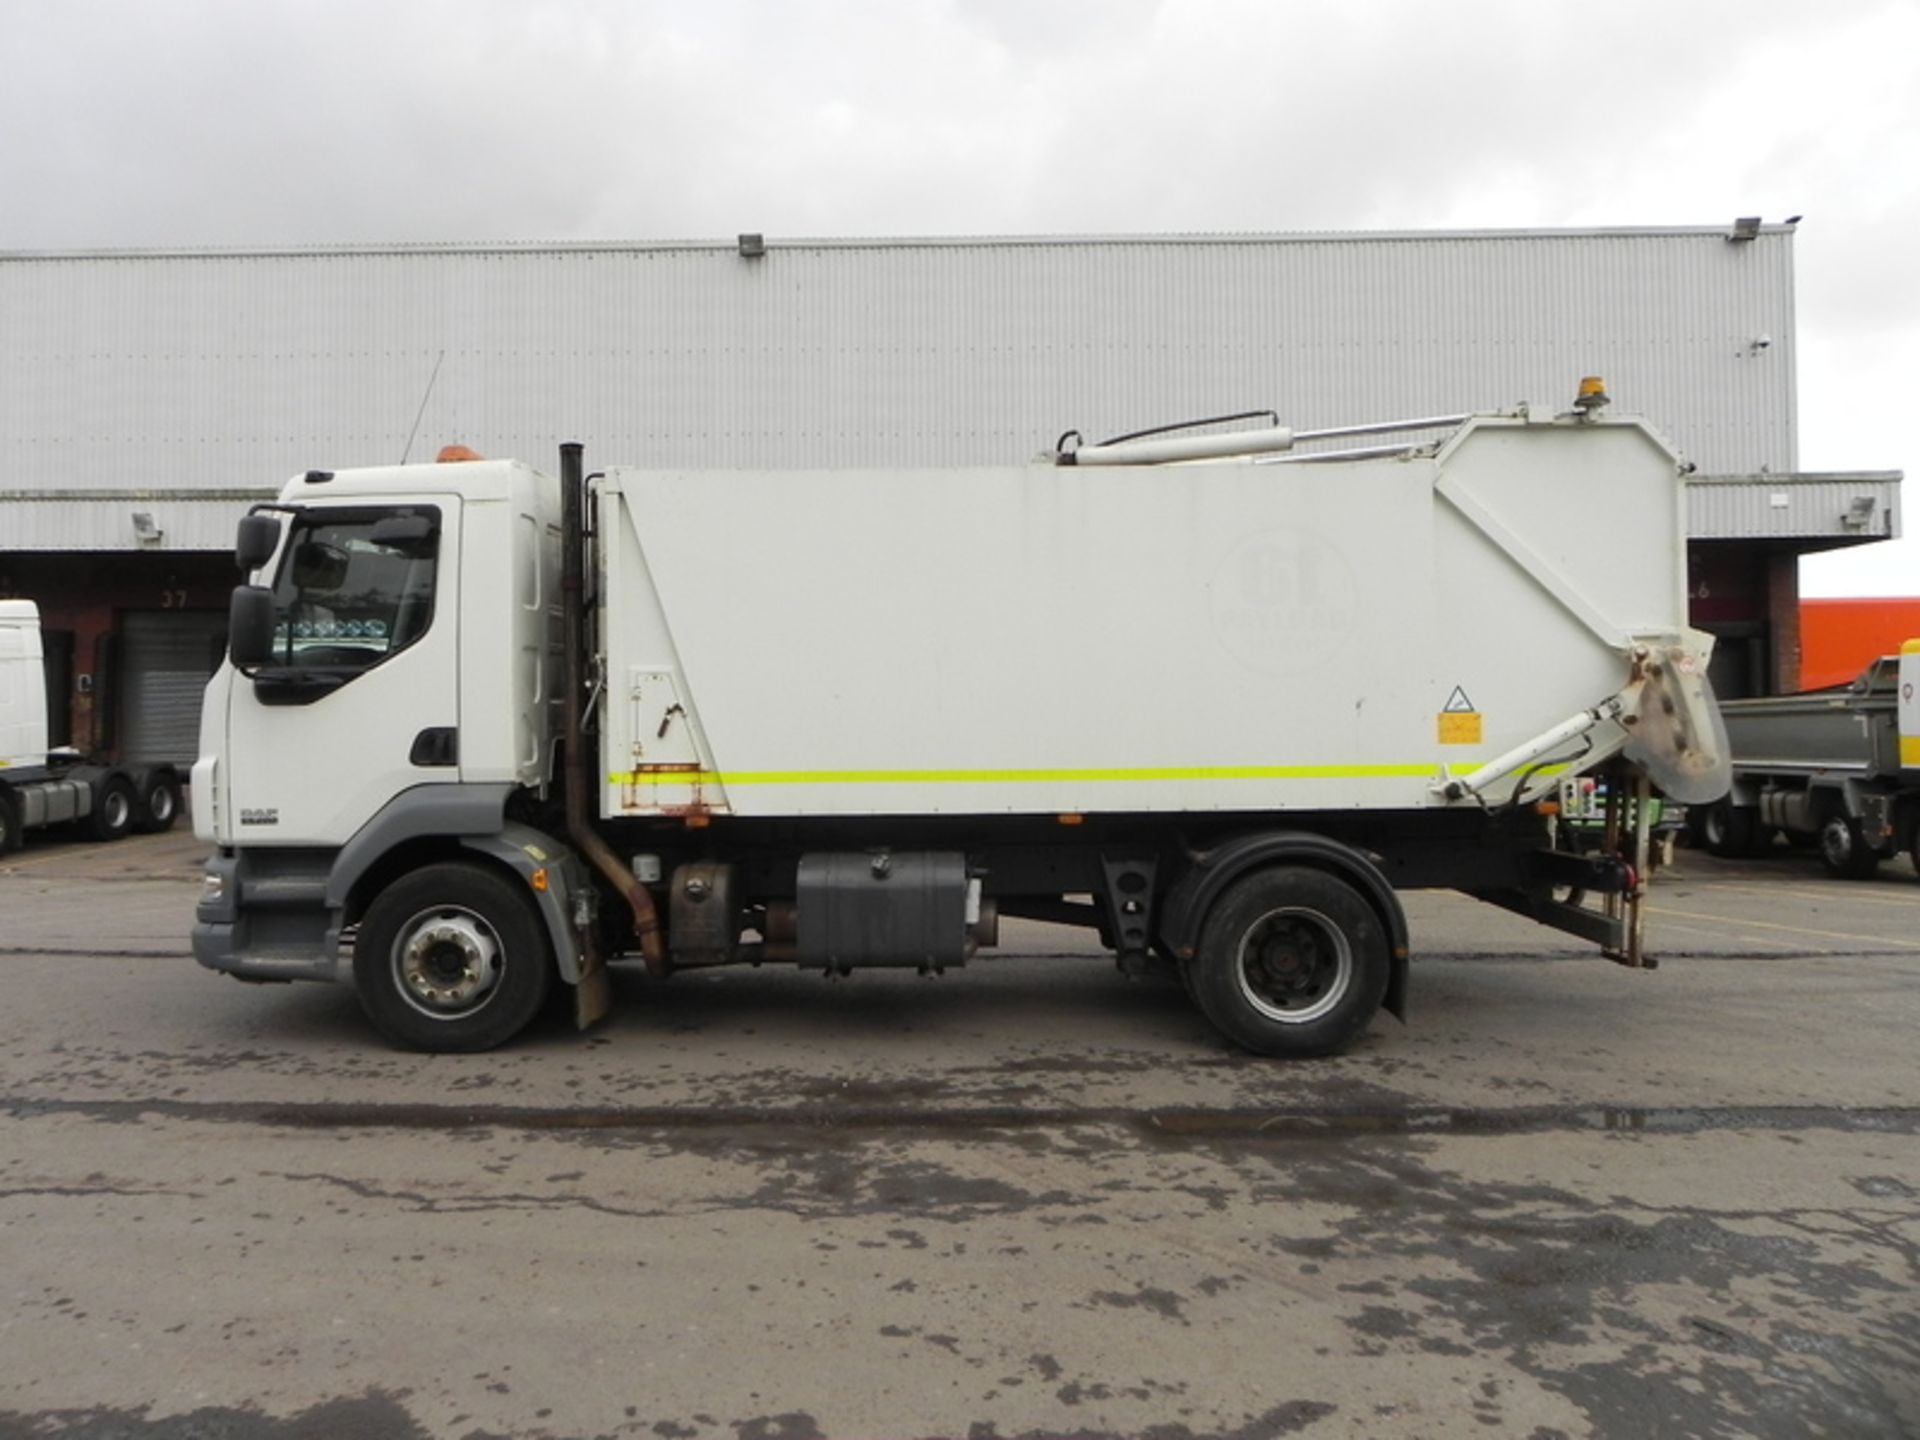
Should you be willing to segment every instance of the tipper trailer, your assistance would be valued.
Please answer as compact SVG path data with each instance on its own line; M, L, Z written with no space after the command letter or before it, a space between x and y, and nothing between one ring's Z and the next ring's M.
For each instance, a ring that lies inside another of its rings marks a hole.
M66 825L72 833L99 841L113 841L133 832L159 832L172 828L180 813L182 798L179 773L169 765L126 765L91 759L69 747L49 748L47 692L39 612L35 602L23 599L0 599L0 857L20 847L31 830Z
M1909 640L1898 655L1875 660L1851 685L1802 694L1731 701L1721 707L1733 762L1732 788L1724 799L1695 813L1695 838L1717 856L1738 857L1760 853L1781 833L1796 842L1816 845L1828 872L1843 878L1870 878L1883 860L1904 849L1920 872L1920 665L1920 640Z
M572 986L583 1027L607 1008L607 960L637 954L651 972L784 961L842 976L867 967L958 968L995 945L1002 917L1094 929L1129 973L1170 965L1220 1031L1256 1053L1322 1055L1352 1040L1380 1007L1404 1015L1410 943L1396 888L1453 887L1587 938L1627 966L1647 963L1641 926L1651 789L1698 802L1725 791L1724 751L1704 673L1709 640L1686 625L1682 461L1648 424L1601 415L1598 384L1575 408L1354 427L1370 443L1335 454L1295 452L1285 429L1127 437L1000 469L582 473L580 447L564 446L558 486L521 463L487 461L304 474L241 525L230 659L209 683L193 789L197 833L215 844L193 938L200 963L253 981L351 978L375 1028L407 1047L463 1051L503 1044L531 1021L555 981ZM1576 840L1556 811L1591 793L1598 774L1611 806L1599 845Z

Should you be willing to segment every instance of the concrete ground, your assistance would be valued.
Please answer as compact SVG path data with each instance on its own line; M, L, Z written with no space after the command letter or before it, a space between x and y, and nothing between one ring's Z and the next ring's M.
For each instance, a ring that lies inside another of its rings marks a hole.
M0 863L0 1251L0 1437L860 1437L1687 1436L1920 1435L1920 884L1903 861L1872 883L1829 882L1804 856L1730 865L1688 855L1661 881L1651 927L1661 969L1628 973L1531 924L1447 894L1410 897L1417 955L1409 1024L1382 1017L1351 1055L1302 1065L1257 1061L1225 1049L1170 982L1126 980L1070 933L1009 925L1010 955L935 981L888 973L837 983L780 969L617 981L616 1015L584 1038L558 1015L506 1052L469 1058L399 1055L374 1040L344 989L246 986L195 968L186 947L201 851L177 834L102 847L35 846Z

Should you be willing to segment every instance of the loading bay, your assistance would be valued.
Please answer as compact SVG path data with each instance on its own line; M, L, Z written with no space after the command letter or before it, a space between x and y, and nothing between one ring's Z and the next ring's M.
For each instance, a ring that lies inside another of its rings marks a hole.
M1804 854L1733 864L1684 853L1658 883L1650 930L1660 970L1629 973L1556 934L1450 894L1409 896L1417 954L1409 1024L1383 1017L1350 1055L1289 1065L1228 1052L1170 980L1127 980L1070 933L1010 925L1006 956L933 981L895 972L835 983L779 967L650 980L619 971L613 1018L583 1037L558 1013L506 1052L465 1058L402 1055L376 1041L344 988L245 986L195 967L186 946L203 849L180 833L96 847L43 843L0 862L0 959L11 981L0 1017L0 1437L641 1436L660 1440L1096 1436L1871 1436L1920 1435L1920 885L1904 860L1867 882L1829 881Z

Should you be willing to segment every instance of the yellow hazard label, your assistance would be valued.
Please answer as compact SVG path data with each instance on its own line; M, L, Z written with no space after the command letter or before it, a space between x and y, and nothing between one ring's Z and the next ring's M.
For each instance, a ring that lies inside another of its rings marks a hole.
M1438 740L1441 745L1477 745L1483 742L1483 718L1481 713L1476 711L1445 711L1438 714Z
M1900 739L1900 759L1903 768L1920 768L1920 736L1904 735Z

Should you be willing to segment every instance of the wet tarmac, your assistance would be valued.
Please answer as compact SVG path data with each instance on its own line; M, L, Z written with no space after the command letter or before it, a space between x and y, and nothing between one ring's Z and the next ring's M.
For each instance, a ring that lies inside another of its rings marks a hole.
M384 1050L341 990L244 986L198 970L185 954L198 848L177 834L106 847L33 847L0 863L0 959L13 982L0 1022L0 1437L421 1436L873 1437L1660 1436L1920 1435L1920 923L1920 884L1903 864L1864 884L1828 881L1796 855L1730 866L1687 855L1661 887L1652 925L1661 971L1622 972L1562 937L1449 895L1413 897L1416 969L1409 1024L1382 1019L1349 1056L1283 1066L1228 1052L1169 982L1124 979L1073 935L1012 926L1014 956L933 981L878 975L840 984L773 968L654 981L621 972L614 1017L583 1038L557 1014L508 1052L429 1058Z

